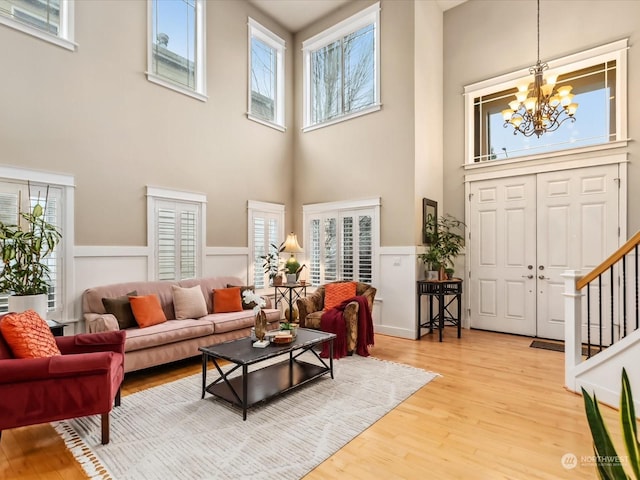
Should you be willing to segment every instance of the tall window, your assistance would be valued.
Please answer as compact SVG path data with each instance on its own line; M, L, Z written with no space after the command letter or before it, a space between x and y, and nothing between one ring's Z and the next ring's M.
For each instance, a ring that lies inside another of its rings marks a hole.
M74 37L74 0L1 0L0 5L0 23L70 50L75 50Z
M62 229L63 204L62 206L63 192L62 188L33 184L29 185L5 182L0 182L0 221L6 224L19 224L22 220L19 215L20 212L31 212L37 203L44 207L45 221ZM52 254L41 260L49 267L48 311L61 311L63 303L62 294L61 261L62 243L58 243ZM0 295L0 312L8 312L8 293L3 291ZM65 239L64 231L63 233L61 242Z
M376 3L355 15L303 42L304 70L304 129L333 123L380 109L379 40L379 20L380 4Z
M517 86L531 80L530 76L524 77L514 74L465 87L468 131L471 135L467 140L468 163L505 160L525 156L605 144L626 139L626 122L624 105L626 101L626 39L550 63L550 72L558 74L557 86L568 85L573 86L574 102L579 104L575 122L567 121L556 131L529 137L514 133L513 127L509 125L505 128L501 113L515 97Z
M254 20L249 17L249 56L250 60L249 79L249 118L280 129L284 129L284 60L285 42L280 38Z
M206 100L205 65L205 2L201 0L148 0L149 10L148 68L147 77L150 81L202 100Z
M351 280L369 283L374 283L374 252L379 242L379 200L359 203L354 205L347 202L340 204L317 204L303 207L306 231L305 238L310 281L312 285L319 285L338 280Z
M148 231L150 235L149 244L153 246L153 273L152 278L159 280L179 280L198 277L202 271L204 228L203 222L205 201L204 196L197 194L188 194L184 192L175 192L148 187Z
M264 265L265 262L264 257L270 254L278 255L277 251L279 246L284 239L284 205L263 202L249 201L248 206L249 246L249 256L250 272L249 276L257 289L268 288L270 279L268 272L265 272Z

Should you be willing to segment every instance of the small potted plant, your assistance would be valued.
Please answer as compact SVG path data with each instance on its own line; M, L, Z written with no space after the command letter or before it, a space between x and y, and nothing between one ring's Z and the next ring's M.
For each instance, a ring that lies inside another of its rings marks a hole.
M425 253L419 255L419 257L425 264L429 268L439 270L438 278L442 280L450 278L453 273L454 261L464 247L464 230L465 224L456 218L448 214L438 218L432 215L428 216L425 224L424 229L429 245L429 250Z
M0 274L0 292L9 293L9 311L22 311L28 309L34 309L42 318L46 318L47 304L47 296L49 288L50 270L46 260L53 252L56 246L61 241L61 233L56 226L46 221L46 206L48 198L48 187L47 196L42 204L39 198L31 210L27 212L19 211L16 224L0 222L0 253L3 265Z
M263 264L264 273L268 274L270 282L274 285L280 285L282 280L280 273L280 266L281 262L280 255L284 248L284 242L282 242L279 247L272 243L270 245L270 252L267 254L260 257L264 261Z

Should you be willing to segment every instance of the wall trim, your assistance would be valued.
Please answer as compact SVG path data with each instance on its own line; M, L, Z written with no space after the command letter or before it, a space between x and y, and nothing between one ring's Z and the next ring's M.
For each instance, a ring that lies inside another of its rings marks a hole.
M149 257L151 254L151 249L146 246L74 246L74 257L78 258L95 257Z
M206 247L205 252L205 256L249 256L249 247Z

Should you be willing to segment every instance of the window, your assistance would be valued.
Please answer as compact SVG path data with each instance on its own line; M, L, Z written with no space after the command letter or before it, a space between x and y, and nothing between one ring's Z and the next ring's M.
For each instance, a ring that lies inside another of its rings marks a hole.
M303 42L304 72L304 130L308 131L314 127L327 125L380 109L379 40L379 19L380 5L377 3L323 32Z
M303 212L305 227L305 241L308 246L307 260L309 267L309 277L312 285L318 285L338 280L351 280L368 283L374 283L374 253L379 243L379 199L369 201L355 202L344 202L303 206Z
M202 271L202 267L205 230L203 221L205 206L205 199L204 195L173 191L148 187L147 191L148 203L148 219L149 245L153 247L153 260L150 264L151 272L150 277L159 280L180 280L199 277Z
M250 60L249 79L249 109L248 118L284 130L284 60L285 42L280 38L249 17L249 56Z
M147 77L150 81L206 102L205 61L205 0L148 0L149 9L148 16L149 25L148 30L150 36L148 40L148 66Z
M550 63L550 70L545 74L558 74L557 88L563 85L572 85L573 101L579 104L575 122L567 121L556 131L529 137L513 133L513 127L505 126L501 113L515 97L516 85L525 83L532 77L520 76L521 72L497 79L470 86L465 88L468 131L473 137L467 139L468 163L505 160L525 156L600 145L626 139L626 119L623 113L626 100L626 39Z
M0 2L0 23L41 39L73 51L76 47L74 40L74 0L5 0Z
M264 270L264 256L271 253L276 254L279 246L284 239L284 205L263 202L249 201L248 205L249 245L249 257L250 272L249 276L257 289L268 288L270 280L269 276Z
M32 211L34 206L39 203L44 209L46 222L57 226L62 232L63 220L63 190L59 187L34 184L15 183L0 181L0 219L3 223L16 225L20 220L19 213ZM62 244L66 236L64 234L61 241L49 256L42 260L49 268L48 312L62 311L62 279L60 274L62 270L61 253L63 249ZM8 312L8 296L5 292L0 297L0 313Z

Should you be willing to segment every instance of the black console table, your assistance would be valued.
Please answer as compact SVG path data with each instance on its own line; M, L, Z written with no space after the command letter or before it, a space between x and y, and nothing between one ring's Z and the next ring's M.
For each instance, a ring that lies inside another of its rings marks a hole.
M417 308L416 339L420 339L421 335L421 328L429 328L429 334L433 331L434 325L438 330L440 343L442 340L442 336L445 323L457 326L457 337L461 338L461 313L462 279L453 278L448 280L423 280L417 281ZM429 298L429 319L425 322L422 321L421 312L421 297L426 294ZM438 313L434 316L433 302L434 298L438 301ZM454 301L457 303L456 315L452 314L453 306Z
M290 284L274 285L275 293L275 308L278 308L279 303L284 300L288 303L289 313L293 312L293 303L299 298L306 297L306 285L296 284Z

